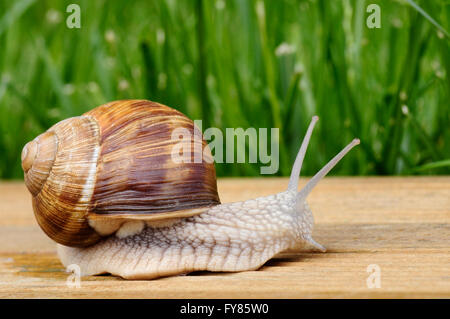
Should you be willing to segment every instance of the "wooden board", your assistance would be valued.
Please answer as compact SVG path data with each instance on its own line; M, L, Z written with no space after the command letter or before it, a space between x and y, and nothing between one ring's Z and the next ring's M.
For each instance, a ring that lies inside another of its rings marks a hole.
M279 254L258 270L238 273L220 273L198 272L183 276L170 277L147 281L128 281L112 276L94 276L81 278L81 288L67 286L68 275L55 254L55 246L40 230L33 216L30 197L24 185L18 182L0 183L0 298L229 298L337 298L432 298L439 297L450 298L450 177L358 178L325 178L313 192L308 200L315 217L316 225L313 233L315 240L327 247L327 253L293 250ZM282 191L287 187L287 179L283 178L255 179L219 179L219 192L223 202L238 201ZM379 267L380 288L368 288L369 266Z

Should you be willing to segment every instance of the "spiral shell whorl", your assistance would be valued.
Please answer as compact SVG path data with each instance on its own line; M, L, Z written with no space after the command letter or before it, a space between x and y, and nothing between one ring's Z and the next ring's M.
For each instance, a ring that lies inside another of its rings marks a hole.
M67 119L58 123L36 139L39 143L43 136L53 136L57 140L55 154L49 171L39 193L30 190L33 196L32 202L35 216L39 224L46 234L55 241L64 245L77 246L87 246L99 240L100 236L90 227L86 218L89 211L91 198L95 185L95 177L99 145L99 129L95 120L87 116L82 116ZM33 163L33 167L41 160L41 142L39 150ZM32 179L31 169L27 174ZM45 163L50 162L48 159Z
M34 197L36 196L42 189L49 176L56 157L57 147L58 142L57 137L53 132L45 132L32 141L26 144L22 152L22 166L25 173L24 177L26 186Z
M37 154L38 150L38 145L34 140L32 141L31 141L25 145L22 151L21 159L22 163L22 167L25 173L27 173L32 166Z
M124 100L112 102L98 107L85 114L94 117L100 128L101 146L96 178L96 185L92 200L95 204L91 211L97 215L113 214L139 214L168 216L167 212L195 209L220 204L217 189L215 169L209 149L200 132L195 129L193 121L179 111L161 104L144 100ZM173 147L181 143L192 151L190 161L179 163L174 162L172 158ZM191 139L180 141L172 137L173 130L181 128L199 135L199 139ZM194 159L196 150L202 152L202 161L196 163Z

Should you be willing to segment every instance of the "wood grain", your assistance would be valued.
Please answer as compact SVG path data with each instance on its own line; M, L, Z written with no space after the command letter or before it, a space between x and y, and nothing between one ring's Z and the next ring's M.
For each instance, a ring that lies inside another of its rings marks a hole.
M39 228L33 216L30 196L22 182L0 182L0 298L282 298L450 298L450 177L410 177L402 178L382 177L359 178L325 178L313 192L308 200L315 217L316 225L313 235L316 240L328 248L326 253L292 250L280 254L265 264L260 270L237 273L218 273L198 272L183 276L170 277L149 281L128 281L112 276L82 277L80 288L70 288L65 284L69 275L57 259L53 242L47 238ZM238 201L281 191L287 187L287 178L260 178L256 179L220 179L218 185L222 202ZM381 288L368 288L366 281L369 275L366 268L372 264L379 265L381 273Z

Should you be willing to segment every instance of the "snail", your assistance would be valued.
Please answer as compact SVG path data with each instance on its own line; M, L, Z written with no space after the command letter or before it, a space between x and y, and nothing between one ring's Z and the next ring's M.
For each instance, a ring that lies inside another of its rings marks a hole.
M359 140L355 139L340 152L298 191L298 179L304 157L317 117L313 117L294 163L287 190L277 194L234 203L221 203L218 195L213 157L204 138L190 139L185 146L192 147L191 160L200 149L202 153L202 161L173 161L172 156L173 146L181 142L171 136L176 128L188 129L198 137L202 136L192 120L177 110L161 104L145 100L120 100L101 105L82 115L61 121L25 145L21 155L25 183L32 196L32 205L37 222L48 237L57 243L57 253L63 265L78 264L83 276L107 273L129 279L149 279L201 270L210 271L233 272L258 269L268 260L281 251L301 245L310 245L321 251L326 249L312 239L313 215L305 199L313 188Z

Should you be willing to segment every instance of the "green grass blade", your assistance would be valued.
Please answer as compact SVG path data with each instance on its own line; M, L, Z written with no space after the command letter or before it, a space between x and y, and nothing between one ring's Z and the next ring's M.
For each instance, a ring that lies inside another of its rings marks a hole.
M3 17L0 20L0 36L2 35L4 31L8 29L17 19L19 19L22 14L32 5L37 1L35 0L24 0L20 1L16 1L8 11L4 13Z
M431 170L441 168L450 168L450 159L446 159L446 160L439 161L425 164L414 169L415 171L419 172L427 170Z
M414 1L412 0L407 0L408 3L418 12L424 17L432 24L438 29L448 38L450 37L450 34L426 12Z

